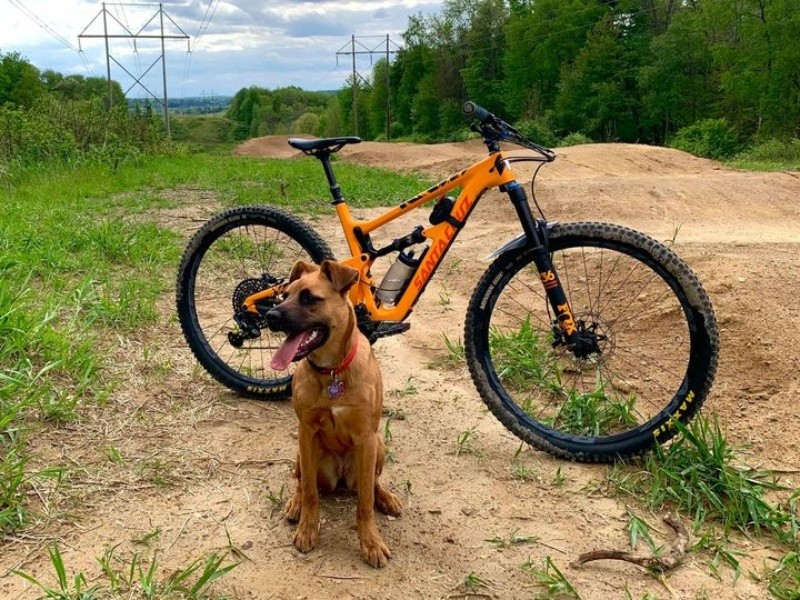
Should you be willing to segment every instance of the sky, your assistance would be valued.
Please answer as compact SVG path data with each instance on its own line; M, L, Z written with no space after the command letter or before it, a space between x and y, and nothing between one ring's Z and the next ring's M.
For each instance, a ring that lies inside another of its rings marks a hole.
M356 35L356 51L385 50L387 33L390 37L390 50L398 50L410 14L438 14L442 0L164 0L165 35L188 35L189 40L166 40L167 89L169 97L232 95L241 88L254 85L271 89L292 85L311 90L340 89L352 71L351 57L337 53L351 51L351 35ZM17 52L41 70L50 69L64 73L106 77L106 55L103 38L78 38L79 34L103 36L102 2L91 0L0 0L0 53ZM136 81L138 77L159 98L163 89L159 39L140 39L110 39L111 77L120 83L130 99L150 96ZM124 35L128 31L145 35L159 33L158 3L106 2L106 18L109 35ZM372 71L369 55L357 56L357 69L364 77Z

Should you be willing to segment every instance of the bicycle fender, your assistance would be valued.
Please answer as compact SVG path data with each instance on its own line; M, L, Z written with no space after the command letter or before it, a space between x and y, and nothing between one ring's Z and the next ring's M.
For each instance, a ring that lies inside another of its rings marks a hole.
M527 245L528 241L524 233L523 234L511 240L482 259L482 262L490 262L507 252Z

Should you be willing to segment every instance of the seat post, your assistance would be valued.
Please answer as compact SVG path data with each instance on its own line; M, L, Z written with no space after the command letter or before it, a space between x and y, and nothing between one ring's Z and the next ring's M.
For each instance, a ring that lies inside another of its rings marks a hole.
M325 150L314 153L314 156L319 159L322 164L326 177L328 181L331 195L333 199L332 204L336 205L344 201L340 187L337 182L330 161L330 152Z

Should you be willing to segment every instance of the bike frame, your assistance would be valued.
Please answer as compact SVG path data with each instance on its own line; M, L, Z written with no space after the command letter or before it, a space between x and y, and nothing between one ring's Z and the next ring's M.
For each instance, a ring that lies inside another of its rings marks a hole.
M363 306L371 321L402 321L406 319L439 266L482 195L489 189L497 187L507 193L516 210L528 244L534 249L534 260L547 295L569 346L577 344L577 330L570 306L551 261L547 248L544 222L537 222L532 216L525 192L516 179L510 164L514 159L506 156L500 149L490 152L489 156L371 220L355 219L340 192L331 168L328 156L317 157L322 161L331 189L333 200L351 256L339 261L359 271L358 282L350 288L349 296L354 306ZM369 234L400 217L458 188L462 188L449 214L452 218L422 230L420 243L431 242L419 261L419 266L394 306L381 306L376 302L371 268L379 255L371 246ZM244 309L257 314L256 303L280 293L280 285L249 296L244 302Z

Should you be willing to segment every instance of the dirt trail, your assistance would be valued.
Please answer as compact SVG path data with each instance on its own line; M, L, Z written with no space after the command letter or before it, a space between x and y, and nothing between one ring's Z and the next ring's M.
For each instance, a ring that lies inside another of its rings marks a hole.
M45 541L60 536L66 564L98 574L93 558L114 544L137 549L130 541L160 527L152 544L170 569L231 542L248 556L222 583L235 597L264 599L387 598L466 598L463 580L472 573L488 584L471 597L533 598L539 589L520 565L529 561L539 567L548 554L586 599L641 597L648 592L666 598L763 599L766 589L745 575L732 587L732 572L721 568L722 580L713 577L704 554L693 554L662 584L631 564L601 562L578 569L567 566L579 553L600 547L628 548L626 502L601 494L607 467L567 463L525 448L516 460L524 469L512 470L521 444L484 409L464 366L443 369L435 363L446 354L443 338L461 339L465 309L487 253L519 232L507 200L491 192L482 202L415 311L408 334L380 341L375 347L384 372L387 407L403 411L405 419L391 421L389 446L396 461L387 464L384 478L404 500L404 516L400 520L379 519L379 526L394 555L388 568L374 572L359 560L353 498L341 495L323 501L322 547L303 557L290 546L293 528L281 520L271 501L291 485L291 464L296 451L295 418L288 403L260 403L238 399L211 381L196 366L172 319L171 297L161 307L170 331L146 331L124 342L118 353L135 360L135 370L111 397L116 417L108 423L109 407L101 408L78 425L44 435L37 444L42 454L89 467L73 477L79 500L56 502L51 522L34 536L5 543L0 562L0 598L30 598L37 594L5 570L23 564L27 571L47 577ZM745 173L673 150L633 145L589 145L559 149L559 160L539 172L537 198L551 220L605 220L630 226L662 239L676 238L676 250L699 275L711 297L721 326L722 350L717 381L705 409L718 415L733 444L749 444L749 464L787 470L790 484L800 485L795 469L800 462L800 412L794 408L800 389L800 311L797 300L800 266L800 179L796 173ZM434 145L364 143L343 150L344 160L444 176L476 160L484 153L480 142ZM736 548L747 553L743 569L761 573L765 559L781 554L765 540L736 537ZM296 155L281 137L248 141L236 153L287 158ZM671 536L658 517L634 508L656 527L657 543L669 543ZM535 537L531 542L502 547L488 541L515 533ZM333 218L316 218L314 224L329 240L338 239ZM186 194L186 212L196 217L198 202L211 213L210 200ZM471 429L474 451L456 454L456 439ZM391 233L407 233L417 220L399 223ZM79 517L60 528L59 510ZM124 460L109 461L107 448L116 447ZM177 219L175 224L186 236L189 221ZM531 170L521 167L521 179L530 178ZM159 485L152 472L168 481Z

